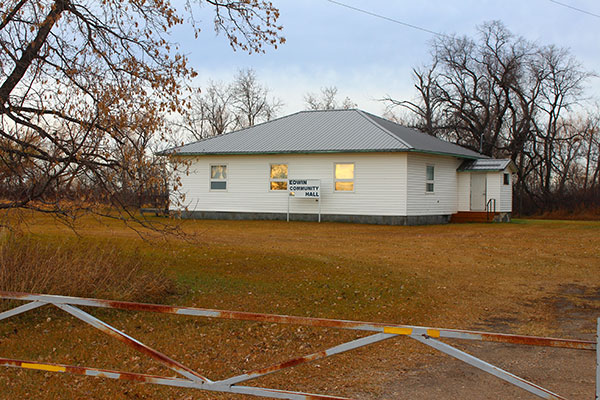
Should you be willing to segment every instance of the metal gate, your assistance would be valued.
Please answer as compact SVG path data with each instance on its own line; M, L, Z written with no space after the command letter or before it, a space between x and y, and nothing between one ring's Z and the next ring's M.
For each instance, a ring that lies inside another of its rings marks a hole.
M379 323L304 317L161 305L96 299L0 291L0 299L20 300L29 302L0 314L0 320L49 304L53 305L140 352L178 373L182 377L168 377L84 367L0 358L0 366L100 377L219 392L242 394L283 399L325 399L350 400L343 397L313 394L284 390L240 385L243 383L281 370L317 360L399 336L406 336L482 370L544 399L565 399L559 395L464 352L439 340L441 338L565 348L592 351L596 351L596 399L600 400L600 350L597 345L600 341L600 317L598 321L597 341L575 340L462 330ZM236 320L289 324L370 332L370 335L321 351L218 381L213 381L78 308L77 306L94 307Z

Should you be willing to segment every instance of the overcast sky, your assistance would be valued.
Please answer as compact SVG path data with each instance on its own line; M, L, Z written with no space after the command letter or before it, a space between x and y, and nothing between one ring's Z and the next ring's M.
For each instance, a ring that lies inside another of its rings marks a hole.
M224 37L214 35L208 7L205 14L196 15L203 21L204 31L196 41L184 28L179 29L174 36L190 59L192 66L200 73L196 83L202 87L209 79L230 81L238 68L254 68L260 81L268 86L285 104L280 114L288 114L305 108L303 98L306 92L317 92L323 86L337 86L341 99L347 95L362 109L381 115L384 107L377 99L387 95L397 98L413 98L411 69L430 60L429 45L434 35L348 9L324 0L272 0L281 13L279 22L284 28L286 43L277 49L267 48L266 54L249 55L240 51L233 52ZM553 44L568 48L587 70L600 72L600 18L570 9L549 0L434 0L421 2L413 0L339 0L343 3L437 32L474 36L478 25L489 20L501 20L514 33L541 44ZM560 0L566 4L600 16L600 3L596 0ZM592 78L586 95L600 97L600 78Z

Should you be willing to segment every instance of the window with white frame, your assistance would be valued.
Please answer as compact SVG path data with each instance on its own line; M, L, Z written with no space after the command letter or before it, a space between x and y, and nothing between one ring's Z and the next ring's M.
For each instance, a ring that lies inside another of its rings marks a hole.
M288 164L270 164L270 185L269 187L271 191L278 191L287 190L288 170Z
M431 193L435 192L434 191L435 171L435 169L433 165L427 165L426 168L426 192Z
M503 176L503 184L506 185L510 185L510 174L508 173L504 173Z
M223 191L227 190L227 165L210 165L210 190Z
M335 163L334 168L335 181L334 186L334 190L337 192L354 192L355 163Z

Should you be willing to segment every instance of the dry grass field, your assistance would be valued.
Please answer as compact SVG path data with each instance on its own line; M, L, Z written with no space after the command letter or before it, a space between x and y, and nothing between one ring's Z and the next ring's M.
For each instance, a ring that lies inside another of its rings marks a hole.
M59 278L41 287L58 294L81 294L81 288L61 284L82 281L90 295L223 309L483 330L590 339L594 336L595 318L600 316L600 222L519 220L509 224L471 224L411 227L248 221L186 221L183 226L188 238L159 238L148 242L115 221L82 219L75 233L44 216L30 215L20 241L32 241L46 250L55 249L60 253L84 254L84 259L94 259L93 252L109 252L112 261L101 268L107 275L117 271L120 278L104 280L98 277L91 281L72 279L73 270L59 268L51 273ZM378 345L259 379L252 384L368 399L419 398L530 398L527 394L450 362L407 338L396 338ZM352 332L267 324L214 320L97 309L88 311L214 380L325 348L357 336ZM171 375L166 369L56 309L44 308L0 322L0 356L5 357ZM41 399L224 399L240 397L57 374L1 368L0 373L0 399L36 398ZM472 347L455 342L459 346L482 356L500 357L499 364L570 398L593 398L594 354L571 356L568 350L535 349L526 351L490 344ZM0 279L3 290L15 289L13 280ZM120 259L136 273L128 274L118 267ZM137 277L152 289L145 291L134 283ZM3 247L10 235L4 232Z

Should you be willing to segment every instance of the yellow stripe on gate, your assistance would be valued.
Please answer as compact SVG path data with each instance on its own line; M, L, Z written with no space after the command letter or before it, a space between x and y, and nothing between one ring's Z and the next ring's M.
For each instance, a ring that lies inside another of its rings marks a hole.
M21 366L23 368L53 372L66 372L66 368L61 366L47 365L43 364L27 363L22 363Z
M432 337L439 338L440 336L440 331L436 329L427 329L427 336Z
M413 329L412 328L392 327L384 327L384 328L383 332L386 333L390 334L407 335L411 335L413 331Z

